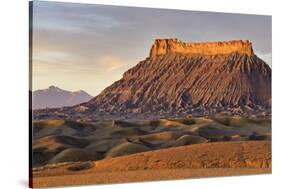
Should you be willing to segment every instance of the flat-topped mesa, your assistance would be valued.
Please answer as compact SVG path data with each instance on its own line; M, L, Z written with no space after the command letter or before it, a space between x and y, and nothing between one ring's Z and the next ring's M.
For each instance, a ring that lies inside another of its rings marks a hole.
M217 42L213 42L191 43L184 43L177 39L156 39L154 42L150 51L150 57L154 57L158 55L163 55L169 53L191 54L213 55L224 54L229 54L235 52L237 52L243 54L251 55L253 54L252 43L248 40L236 40Z

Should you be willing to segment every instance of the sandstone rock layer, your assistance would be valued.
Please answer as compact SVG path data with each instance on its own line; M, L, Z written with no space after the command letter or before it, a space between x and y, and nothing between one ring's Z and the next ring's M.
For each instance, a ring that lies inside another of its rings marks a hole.
M253 53L252 45L250 41L246 40L245 41L241 40L235 40L223 42L215 42L193 43L185 43L180 41L176 39L156 39L153 44L150 53L150 57L154 57L158 55L162 55L170 53L192 54L212 55L223 54L229 54L234 52L238 52L243 54L252 55Z

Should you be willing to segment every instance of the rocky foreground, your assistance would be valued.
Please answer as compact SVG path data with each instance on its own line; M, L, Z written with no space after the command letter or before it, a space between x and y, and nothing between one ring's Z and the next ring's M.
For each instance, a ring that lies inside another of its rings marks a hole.
M48 164L75 161L84 161L105 159L141 152L150 151L179 146L217 142L264 140L271 140L271 120L267 119L251 119L239 117L211 117L209 118L169 119L164 119L148 121L144 120L140 121L123 121L119 120L109 121L101 121L89 123L85 123L61 120L56 120L34 121L33 126L33 141L32 145L33 151L33 166L36 167Z
M243 174L269 173L271 169L271 120L258 118L252 119L235 116L236 117L216 117L173 119L147 120L114 120L86 123L63 120L49 120L33 121L33 165L34 187L40 187L63 185L90 184L140 181L147 180L172 179L211 176L236 175Z
M248 174L258 174L271 173L271 141L249 141L247 142L220 142L177 147L129 155L97 161L79 162L59 163L33 169L33 181L34 187L45 187L71 185L88 184L103 184L125 182L131 182L157 180L178 179L217 176L228 176Z

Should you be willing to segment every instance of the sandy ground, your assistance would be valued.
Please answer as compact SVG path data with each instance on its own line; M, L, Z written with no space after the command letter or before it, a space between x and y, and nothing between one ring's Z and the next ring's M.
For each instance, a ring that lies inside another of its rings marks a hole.
M53 164L33 169L34 177L33 183L35 187L42 187L89 184L102 184L109 183L132 182L154 180L179 179L190 178L220 176L227 176L247 174L259 174L271 172L271 141L243 141L241 142L221 142L197 144L186 146L175 147L151 151L128 155L96 161L80 162L73 162Z
M36 177L34 180L34 187L44 187L80 185L97 184L102 184L134 182L149 181L166 180L170 180L192 178L212 177L219 176L232 176L250 174L260 174L271 173L271 169L267 169L237 168L236 169L230 168L208 168L204 169L179 169L155 170L140 170L136 171L116 172L105 172L88 174L76 175L49 176L45 177Z
M33 167L41 167L49 164L80 161L94 161L149 151L161 150L167 148L205 143L237 141L251 141L256 140L271 141L271 120L267 119L249 119L236 116L234 117L191 118L175 119L145 120L136 121L132 120L121 121L111 120L88 123L60 120L50 120L34 121L33 126L33 140L32 144L33 154Z

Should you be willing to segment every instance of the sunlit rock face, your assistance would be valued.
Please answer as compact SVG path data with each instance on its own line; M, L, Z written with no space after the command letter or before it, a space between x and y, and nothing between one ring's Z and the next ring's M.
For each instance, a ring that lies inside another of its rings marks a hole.
M162 55L171 53L190 54L212 55L223 54L229 54L235 52L237 52L243 54L252 55L253 53L252 45L250 41L246 40L245 41L241 40L237 40L218 42L214 42L192 43L186 43L182 42L177 39L156 39L153 44L150 53L150 57L154 57L158 55Z

